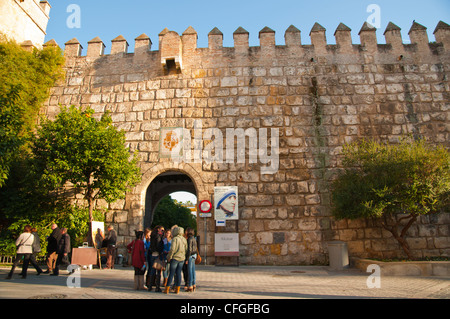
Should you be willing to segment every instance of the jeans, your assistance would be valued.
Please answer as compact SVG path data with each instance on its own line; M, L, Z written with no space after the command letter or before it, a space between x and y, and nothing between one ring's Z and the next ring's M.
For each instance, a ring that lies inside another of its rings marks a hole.
M170 271L170 263L168 263L166 258L164 256L163 261L164 261L166 266L164 270L162 271L163 277L164 279L168 278Z
M179 287L180 285L181 287L181 274L184 262L184 260L182 261L178 261L174 259L173 258L170 262L170 271L167 284L167 287L171 286L174 275L175 277L175 286Z
M150 256L149 259L149 263L148 265L150 273L149 275L157 275L161 276L161 270L156 270L156 269L152 267L154 262L157 260L155 259L163 259L159 256Z
M191 255L188 260L188 287L192 287L192 286L196 285L196 277L195 266L195 262L197 255L198 254L193 254L195 255Z

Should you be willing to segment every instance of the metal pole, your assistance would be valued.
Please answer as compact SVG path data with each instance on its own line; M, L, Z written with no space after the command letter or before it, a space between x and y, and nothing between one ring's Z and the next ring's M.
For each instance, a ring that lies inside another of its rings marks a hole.
M204 240L205 244L204 259L204 264L207 265L207 217L204 217L205 223L205 235Z

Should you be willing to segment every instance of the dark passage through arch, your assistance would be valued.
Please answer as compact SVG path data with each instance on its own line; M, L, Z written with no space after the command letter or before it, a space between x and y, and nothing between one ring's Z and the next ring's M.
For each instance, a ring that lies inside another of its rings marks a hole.
M169 171L159 175L152 181L147 189L145 203L144 228L150 227L152 223L153 219L153 215L156 208L161 199L170 194L175 192L182 191L188 192L193 194L197 196L195 185L192 180L189 176L183 173L175 171Z

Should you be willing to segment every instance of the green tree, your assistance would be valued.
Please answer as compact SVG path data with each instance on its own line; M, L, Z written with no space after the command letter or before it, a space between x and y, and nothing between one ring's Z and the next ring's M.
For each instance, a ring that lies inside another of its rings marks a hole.
M58 80L63 78L64 57L59 47L48 47L41 50L26 51L19 45L13 41L8 40L0 34L0 251L5 252L15 252L15 246L12 238L17 235L14 230L22 231L24 226L28 223L45 229L47 213L50 217L57 209L54 195L49 197L47 192L36 187L34 183L34 177L31 173L28 159L30 155L29 143L34 133L39 111L49 96L50 90Z
M10 167L19 149L24 142L22 137L19 134L23 125L22 115L23 113L22 109L15 104L18 99L18 94L19 88L14 86L9 93L8 91L5 96L0 96L0 187L4 185L8 177L10 171Z
M190 209L175 201L168 195L163 198L159 203L154 212L152 224L152 228L157 225L161 225L168 229L174 225L178 225L184 228L191 227L196 231L197 229L196 219L194 215L192 215Z
M55 222L60 228L67 227L71 240L71 247L81 246L83 242L87 241L89 234L89 225L88 218L89 214L88 209L70 205L68 202L60 201L50 209L41 214L31 214L15 216L9 219L9 225L2 230L0 238L0 255L13 256L16 252L15 239L22 233L24 226L28 224L37 228L37 232L41 240L41 251L38 255L44 256L47 251L47 244L46 237L50 235L52 231L51 226ZM101 211L93 210L94 218L98 221L104 221L104 215Z
M50 89L57 81L63 77L63 69L64 59L60 47L48 47L41 50L25 51L16 42L7 40L0 35L0 187L4 186L10 172L10 165L26 156L27 142L33 133L38 114L44 101L48 99Z
M434 146L421 139L415 141L410 138L404 138L397 144L386 144L365 140L346 145L343 149L344 159L344 170L332 184L332 196L333 214L337 219L380 218L382 222L382 227L389 231L399 243L409 259L413 259L406 239L408 229L417 219L421 215L438 212L444 208L448 208L450 191L450 158L448 150L441 146Z
M44 187L56 188L61 187L69 182L78 190L83 192L89 208L89 221L93 221L93 207L95 199L104 199L109 203L125 197L126 191L137 184L140 180L140 171L137 165L138 157L136 153L132 157L125 145L125 133L116 129L112 124L111 117L106 112L99 121L93 117L93 110L89 108L84 111L74 106L69 108L63 106L55 121L43 120L42 127L38 129L37 137L34 142L33 149L36 170L41 177L41 182Z

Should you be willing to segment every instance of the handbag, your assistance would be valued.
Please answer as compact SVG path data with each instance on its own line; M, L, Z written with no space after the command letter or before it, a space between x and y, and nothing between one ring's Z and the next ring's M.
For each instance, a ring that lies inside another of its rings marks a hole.
M34 236L34 240L32 246L32 251L33 253L37 253L41 252L40 241L39 237L37 235L33 234Z
M202 260L198 250L198 247L197 250L197 256L195 260L195 263L196 265L201 263Z
M152 266L152 268L153 268L157 270L163 270L165 269L165 265L164 261L163 261L159 258L157 258L154 262Z

